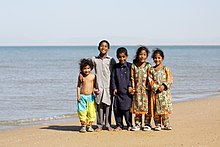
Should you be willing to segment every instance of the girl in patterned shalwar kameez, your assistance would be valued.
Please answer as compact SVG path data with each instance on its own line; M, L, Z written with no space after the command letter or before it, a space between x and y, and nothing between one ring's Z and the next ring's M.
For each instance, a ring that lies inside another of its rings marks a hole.
M173 81L172 75L170 70L166 65L165 67L162 63L164 59L164 55L162 50L158 49L157 49L153 51L152 57L155 63L155 65L154 67L150 69L149 80L149 82L151 86L151 92L152 110L154 117L155 125L156 125L155 129L156 131L160 131L161 129L161 120L164 127L164 129L167 130L172 130L172 128L169 121L169 114L171 114L172 109L172 105L170 89L171 86Z
M131 111L134 115L135 113L135 126L133 126L131 130L136 131L136 130L140 130L142 125L144 131L151 130L150 123L151 116L149 116L150 111L149 102L149 93L148 74L149 72L148 71L151 66L151 64L147 62L146 62L149 52L147 48L143 46L139 47L136 53L136 56L133 62L131 69L131 74L132 84L134 92L132 106ZM145 121L145 125L141 124L142 120L142 115L145 115L146 120Z

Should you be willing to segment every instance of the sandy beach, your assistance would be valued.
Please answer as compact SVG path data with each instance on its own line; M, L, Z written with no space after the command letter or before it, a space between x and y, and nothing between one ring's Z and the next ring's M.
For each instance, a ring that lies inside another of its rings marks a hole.
M174 130L168 131L164 130L158 131L128 131L125 130L118 132L113 131L109 133L106 129L101 132L83 133L79 133L80 123L78 122L72 122L57 124L46 125L42 125L24 128L9 130L0 131L0 146L5 147L9 146L10 147L40 147L38 146L47 147L55 147L63 146L67 147L78 146L143 146L211 146L215 147L220 146L220 96L217 96L208 98L177 103L174 104L174 111L171 117L171 122Z

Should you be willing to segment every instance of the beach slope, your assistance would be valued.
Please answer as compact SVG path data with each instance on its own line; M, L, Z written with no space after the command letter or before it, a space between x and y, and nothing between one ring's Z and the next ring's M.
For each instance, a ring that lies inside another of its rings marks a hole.
M168 131L163 130L158 132L154 131L141 131L129 132L125 130L118 132L109 132L105 130L99 133L95 132L91 133L79 133L79 122L56 124L36 126L25 128L10 130L0 131L0 147L8 147L38 147L40 146L45 147L66 146L64 147L81 146L150 146L214 146L212 147L220 146L220 96L215 97L189 101L174 104L174 113L172 114L171 121L174 130Z

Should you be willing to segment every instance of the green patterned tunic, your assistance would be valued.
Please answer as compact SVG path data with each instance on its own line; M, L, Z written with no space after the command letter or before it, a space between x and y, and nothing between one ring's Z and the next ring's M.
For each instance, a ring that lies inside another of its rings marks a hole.
M172 112L172 104L171 97L170 88L172 84L173 80L171 72L169 68L165 66L163 66L160 70L154 69L156 68L151 68L150 71L149 78L149 82L151 86L152 91L151 94L152 100L155 100L155 105L153 109L153 110L156 115L169 114ZM163 85L165 86L165 89L161 92L158 91L159 86L160 86Z
M144 67L135 66L137 65L133 64L132 63L131 72L131 76L133 87L135 91L133 98L132 109L131 107L131 112L137 114L147 114L148 112L148 102L149 94L148 89L149 91L148 77L149 69L151 66L151 64L147 62L146 63Z

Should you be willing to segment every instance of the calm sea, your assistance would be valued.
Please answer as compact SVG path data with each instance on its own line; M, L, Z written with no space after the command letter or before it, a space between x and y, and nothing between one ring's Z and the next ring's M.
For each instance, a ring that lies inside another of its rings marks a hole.
M0 47L0 130L53 121L56 120L71 120L75 118L76 108L76 88L77 78L79 71L79 67L78 63L81 58L87 58L92 57L98 54L97 46L49 46L43 47ZM156 47L161 48L165 54L165 59L164 64L170 67L174 78L174 83L172 89L172 94L174 102L200 98L213 95L220 94L220 46L149 46L150 52ZM129 56L128 61L132 61L138 46L126 46L129 52ZM109 53L110 56L115 57L115 53L118 46L112 46ZM151 58L149 57L147 61L153 63Z

